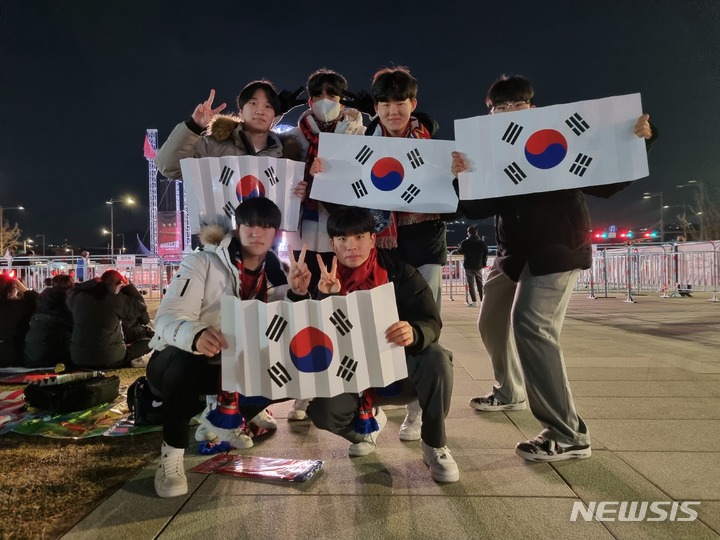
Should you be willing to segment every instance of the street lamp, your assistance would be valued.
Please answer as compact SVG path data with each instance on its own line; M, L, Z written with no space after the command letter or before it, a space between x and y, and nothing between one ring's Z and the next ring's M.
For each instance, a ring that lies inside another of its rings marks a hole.
M74 249L70 248L65 248L65 252L68 253L69 251L71 259L71 264L73 263L74 255Z
M663 242L664 240L664 209L665 207L663 201L663 192L657 192L653 193L647 192L643 194L643 199L649 199L655 197L659 197L660 201L660 241Z
M0 206L0 255L3 255L5 250L4 241L4 223L3 214L4 210L24 210L24 206L8 207L4 207Z
M45 256L45 235L43 234L37 234L36 237L42 237L42 256Z
M117 236L121 236L122 238L122 246L120 252L120 253L124 253L125 251L125 237L124 233L118 233Z
M114 255L114 203L118 202L123 203L127 205L133 205L135 201L130 197L126 197L121 199L112 199L106 202L106 204L110 205L110 219L111 223L110 236L110 249L111 255Z

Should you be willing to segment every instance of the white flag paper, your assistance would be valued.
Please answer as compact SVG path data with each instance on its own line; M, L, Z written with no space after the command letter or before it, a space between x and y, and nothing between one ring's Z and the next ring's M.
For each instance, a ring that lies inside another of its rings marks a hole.
M222 298L221 309L222 331L230 345L222 354L222 389L237 392L247 396L264 396L271 399L329 397L348 392L358 393L369 387L383 387L408 376L404 348L388 343L384 331L398 319L393 283L389 283L367 291L353 292L346 296L332 296L321 301L309 300L294 302L284 301L265 303L255 300L242 301L229 295Z
M294 188L304 178L304 163L285 159L262 156L228 156L226 157L187 158L180 161L186 196L191 231L196 234L199 230L200 215L226 214L234 222L234 209L246 198L264 196L276 203L282 214L281 229L294 231L298 229L301 200L293 194Z
M323 162L323 172L314 178L311 195L316 200L374 209L426 213L450 213L456 211L458 199L452 186L451 153L454 149L453 141L387 137L375 137L321 133L319 140L319 156Z
M649 175L645 141L633 134L633 126L642 113L640 94L622 96L511 112L459 120L455 121L456 148L467 156L471 169L459 175L460 200L483 199L608 184L634 180Z

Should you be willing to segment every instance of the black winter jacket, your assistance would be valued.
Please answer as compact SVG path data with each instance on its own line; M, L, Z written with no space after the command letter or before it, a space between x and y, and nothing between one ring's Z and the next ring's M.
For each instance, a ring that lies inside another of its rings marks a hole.
M68 290L56 287L50 287L42 291L37 302L37 309L30 321L30 328L25 337L24 357L26 367L53 367L59 363L70 363L70 342L73 326L73 320L72 315L66 304L66 294Z

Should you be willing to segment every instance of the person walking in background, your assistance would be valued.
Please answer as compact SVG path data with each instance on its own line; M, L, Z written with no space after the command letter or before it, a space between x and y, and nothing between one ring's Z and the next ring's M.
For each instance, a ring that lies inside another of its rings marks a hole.
M468 290L470 297L469 307L478 307L478 299L482 302L483 294L483 290L482 269L487 265L488 249L487 245L479 235L477 227L472 224L467 230L467 238L462 241L456 253L464 255L463 267L465 271Z

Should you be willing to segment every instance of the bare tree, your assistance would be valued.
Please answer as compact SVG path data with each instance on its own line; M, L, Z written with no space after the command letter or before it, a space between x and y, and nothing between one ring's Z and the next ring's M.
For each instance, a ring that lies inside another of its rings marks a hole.
M699 217L699 229L697 237L701 240L720 240L720 194L716 188L710 187L705 183L698 183L697 189L693 203L690 207L691 212Z
M0 257L4 255L8 248L12 251L16 251L20 244L19 240L22 230L18 227L17 223L12 227L4 223L0 225Z

